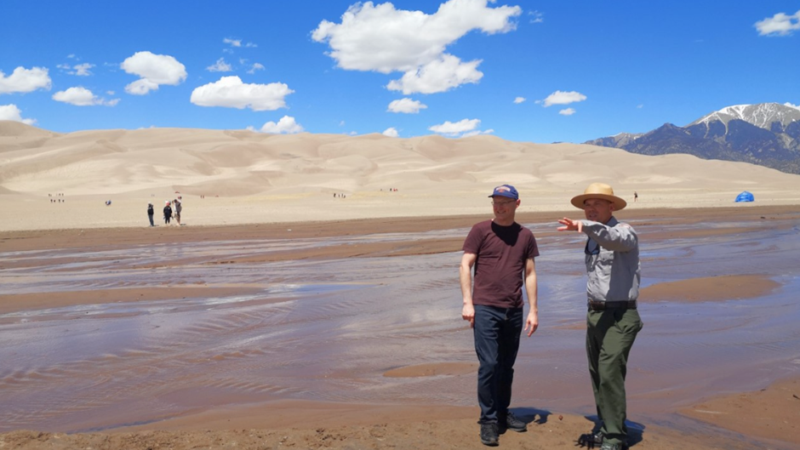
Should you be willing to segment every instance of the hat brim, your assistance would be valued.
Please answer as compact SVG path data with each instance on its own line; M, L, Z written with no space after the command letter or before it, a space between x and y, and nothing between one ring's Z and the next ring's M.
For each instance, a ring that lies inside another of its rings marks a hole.
M579 209L584 210L584 201L593 198L602 199L611 202L614 206L614 210L617 211L624 209L627 205L626 201L619 197L611 195L596 193L598 194L584 194L573 197L571 201L572 205Z

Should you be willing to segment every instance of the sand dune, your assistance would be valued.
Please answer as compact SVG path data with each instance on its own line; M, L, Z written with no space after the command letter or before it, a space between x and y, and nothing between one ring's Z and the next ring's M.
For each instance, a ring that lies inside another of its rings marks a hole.
M641 197L634 207L702 207L730 205L738 192L749 190L754 193L758 204L800 204L800 177L745 163L701 160L689 155L646 156L630 154L622 150L578 144L542 144L511 142L487 135L458 139L430 136L403 139L374 134L355 137L325 134L272 135L243 130L233 131L190 129L99 130L59 134L15 122L1 121L0 126L0 207L10 213L0 217L0 230L125 226L140 226L146 223L144 210L148 201L160 208L166 200L183 195L185 223L195 225L316 220L489 213L487 194L497 184L512 183L521 191L523 212L569 209L568 199L596 180L611 183L621 196L632 199L634 189ZM53 205L47 197L61 192L68 203ZM334 199L333 193L344 193L348 198ZM112 207L105 207L104 200L113 200Z

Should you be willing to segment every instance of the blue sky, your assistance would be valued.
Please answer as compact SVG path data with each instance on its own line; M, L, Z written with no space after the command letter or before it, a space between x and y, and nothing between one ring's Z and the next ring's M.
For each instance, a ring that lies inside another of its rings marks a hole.
M0 25L0 119L20 120L56 132L98 129L172 127L346 134L382 133L404 137L438 134L454 137L483 133L522 142L578 142L622 132L645 132L668 122L683 126L708 113L730 105L769 102L800 104L800 1L719 2L571 1L494 1L477 0L365 2L335 1L148 1L127 2L3 0Z

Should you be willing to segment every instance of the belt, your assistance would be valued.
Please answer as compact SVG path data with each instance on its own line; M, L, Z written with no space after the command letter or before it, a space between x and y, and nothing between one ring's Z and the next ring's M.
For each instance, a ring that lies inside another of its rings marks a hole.
M637 300L625 301L606 301L608 302L592 301L590 300L588 303L588 309L592 311L601 311L611 309L637 309Z

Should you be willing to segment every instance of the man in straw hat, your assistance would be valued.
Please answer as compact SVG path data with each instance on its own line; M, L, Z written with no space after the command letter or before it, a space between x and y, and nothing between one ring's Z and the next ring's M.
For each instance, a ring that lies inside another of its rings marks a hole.
M527 424L508 411L510 403L515 360L523 327L523 298L522 293L523 277L530 308L524 329L529 337L538 328L537 285L534 258L540 254L532 231L515 222L515 212L521 202L517 191L512 185L502 185L495 188L491 194L494 218L474 225L465 240L460 268L460 281L463 300L462 316L474 330L474 345L480 364L478 374L478 400L480 407L480 440L485 445L498 446L499 434L507 429L519 432L527 431ZM472 274L474 266L474 285Z
M586 234L588 238L585 248L585 261L588 278L587 286L588 302L586 347L600 428L579 438L579 444L593 446L600 443L603 450L621 450L627 448L625 375L628 356L637 335L643 325L636 307L640 280L640 269L638 236L630 225L619 222L612 214L625 208L626 203L622 198L615 196L612 187L603 183L592 183L583 194L574 197L571 202L576 207L584 210L586 220L561 219L558 231L577 231Z

